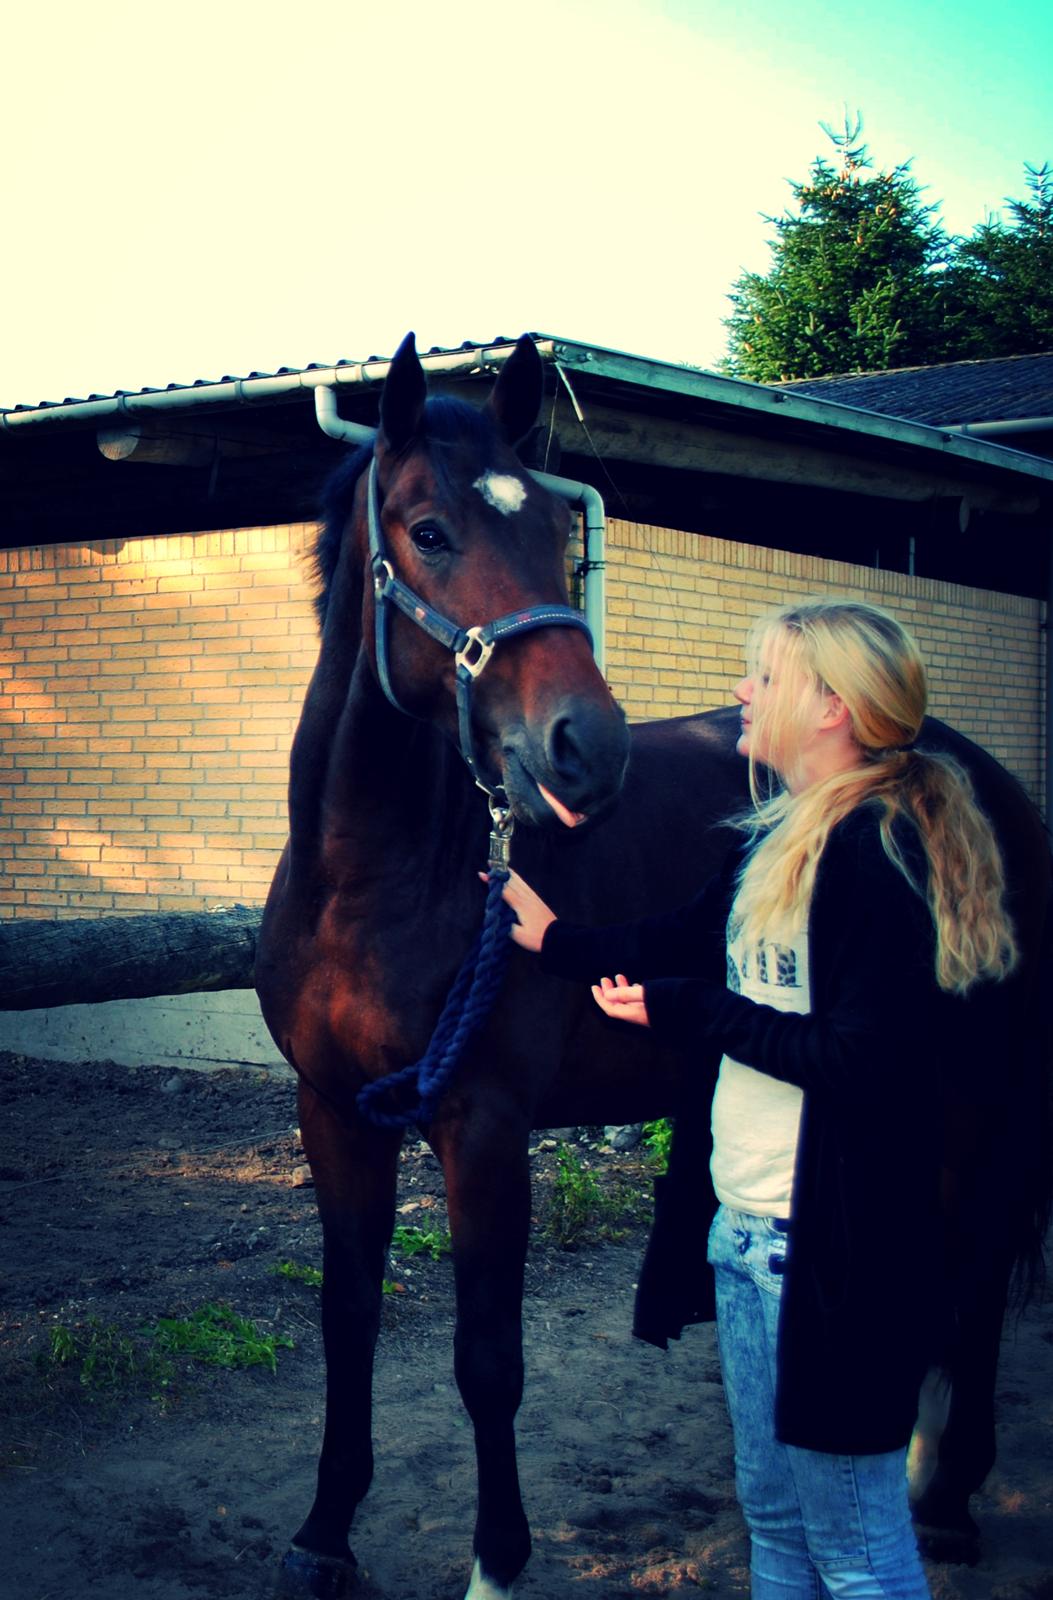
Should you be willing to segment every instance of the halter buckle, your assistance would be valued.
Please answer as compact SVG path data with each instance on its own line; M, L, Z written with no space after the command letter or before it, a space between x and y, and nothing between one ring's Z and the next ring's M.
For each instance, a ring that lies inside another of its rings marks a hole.
M378 598L383 598L389 585L396 581L394 570L391 564L386 558L373 559L374 594Z
M458 672L462 672L469 678L473 680L479 676L489 661L495 646L495 641L486 637L483 628L478 625L466 629L465 643L455 654L455 661Z
M492 792L488 792L488 802L491 821L491 830L489 844L488 871L492 874L507 876L510 869L510 849L515 820L510 808L498 801Z

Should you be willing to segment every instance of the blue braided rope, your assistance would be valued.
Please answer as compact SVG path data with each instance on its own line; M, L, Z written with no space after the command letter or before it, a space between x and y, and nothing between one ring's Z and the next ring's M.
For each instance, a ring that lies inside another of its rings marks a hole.
M396 1128L429 1123L457 1067L466 1045L490 1013L503 980L511 946L508 934L515 915L501 897L507 874L491 870L482 928L459 970L424 1056L417 1062L365 1085L355 1099L360 1113L376 1127ZM381 1102L404 1085L416 1086L417 1103L405 1110L385 1110Z

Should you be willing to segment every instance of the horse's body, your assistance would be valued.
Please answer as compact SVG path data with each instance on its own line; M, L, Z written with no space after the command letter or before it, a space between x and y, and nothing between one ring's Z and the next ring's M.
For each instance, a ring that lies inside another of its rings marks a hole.
M323 1329L328 1371L326 1426L315 1502L286 1559L283 1582L290 1593L337 1595L351 1579L347 1532L372 1475L371 1380L382 1280L393 1225L400 1130L367 1125L354 1103L359 1088L422 1055L452 978L480 923L488 826L485 804L449 738L457 732L449 657L403 617L391 625L389 697L377 682L375 600L368 581L366 456L345 473L320 551L322 647L291 756L290 841L276 876L261 931L257 983L268 1026L300 1077L300 1123L324 1230ZM473 757L528 827L515 835L515 864L562 915L584 922L613 922L677 904L710 874L729 842L719 822L744 801L744 764L734 753L738 714L729 711L645 726L629 735L578 629L561 625L566 509L530 480L508 446L530 426L540 392L537 354L523 341L491 398L493 420L449 401L425 405L421 368L407 340L385 386L375 458L380 516L393 570L435 608L469 625L537 604L553 608L554 623L501 643L474 692ZM638 1031L611 1027L580 988L545 978L534 959L513 950L497 1008L471 1044L456 1078L424 1132L444 1168L456 1271L456 1379L474 1426L480 1479L471 1597L504 1596L528 1557L530 1538L519 1495L513 1427L522 1387L521 1298L530 1206L527 1145L533 1127L637 1121L674 1110L681 1064ZM1044 842L1024 796L993 762L937 725L933 738L963 747L1006 846L1028 964L1018 992L1031 985L1049 882ZM933 1492L960 1510L990 1464L992 1363L1013 1249L1003 1249L991 1268L999 1299L985 1326L986 1368L957 1443L963 1474L941 1462ZM1022 1080L1040 1080L1032 1060L1012 1063Z

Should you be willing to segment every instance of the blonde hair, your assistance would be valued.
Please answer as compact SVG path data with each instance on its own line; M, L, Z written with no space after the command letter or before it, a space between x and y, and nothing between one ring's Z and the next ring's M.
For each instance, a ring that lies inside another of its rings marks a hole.
M836 693L847 709L862 762L802 788L797 792L766 790L751 750L750 781L755 810L740 823L756 837L741 878L734 912L749 939L769 938L806 921L819 860L832 829L857 806L869 800L881 803L880 835L889 858L928 902L936 933L936 977L941 988L964 994L978 979L1003 979L1018 961L1015 936L1005 905L1002 859L988 822L978 808L968 776L950 757L914 750L927 702L926 672L914 640L892 616L878 607L850 600L818 599L784 607L759 621L750 633L749 671L770 674L765 693L753 706L753 747L763 743L772 768L792 782L805 723L816 694ZM894 824L903 815L915 822L928 860L928 883L917 883L895 842Z

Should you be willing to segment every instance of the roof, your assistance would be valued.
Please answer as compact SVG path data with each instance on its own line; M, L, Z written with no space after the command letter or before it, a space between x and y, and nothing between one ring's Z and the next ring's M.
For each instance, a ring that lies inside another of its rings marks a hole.
M547 372L545 418L526 445L525 463L593 487L630 521L731 538L865 565L875 563L1012 593L1045 595L1048 584L1048 529L1053 500L1053 460L969 433L846 405L790 387L782 389L550 335L533 335ZM343 420L373 430L389 358L299 367L0 411L0 547L81 540L316 522L325 485L346 449L318 426L320 389ZM481 403L515 344L510 338L429 349L421 357L432 391Z
M255 370L243 375L225 375L219 378L197 378L188 383L171 382L160 386L148 386L137 389L119 389L110 393L92 393L86 396L68 396L63 399L21 403L9 408L0 406L0 418L28 412L44 412L61 408L166 393L180 393L190 396L193 391L270 380L294 379L314 373L347 372L378 364L386 366L389 358L374 354L366 358L341 358L334 362L312 362L302 367L284 365L271 371ZM494 339L483 342L467 340L454 347L432 346L428 352L419 352L424 360L428 356L449 356L465 352L477 352L493 346L513 345L516 340L499 335ZM543 337L534 333L534 339Z
M997 420L1011 421L1053 416L1053 351L1041 353L797 380L773 386L780 390L935 426L974 424Z
M858 447L884 453L904 450L944 472L957 466L985 475L1040 478L1053 483L1053 464L1034 455L900 418L898 412L879 412L824 389L813 394L804 382L775 388L680 363L652 359L595 345L534 333L542 358L553 363L569 390L572 382L594 397L617 394L714 424L810 438L819 445L844 450ZM389 358L371 357L364 361L342 360L331 366L320 364L180 385L0 410L0 435L24 437L80 425L120 424L175 411L236 410L263 404L313 401L313 390L327 386L346 396L374 388L387 374ZM484 344L467 341L455 347L433 347L420 358L431 377L487 383L513 349L515 340L500 337Z

